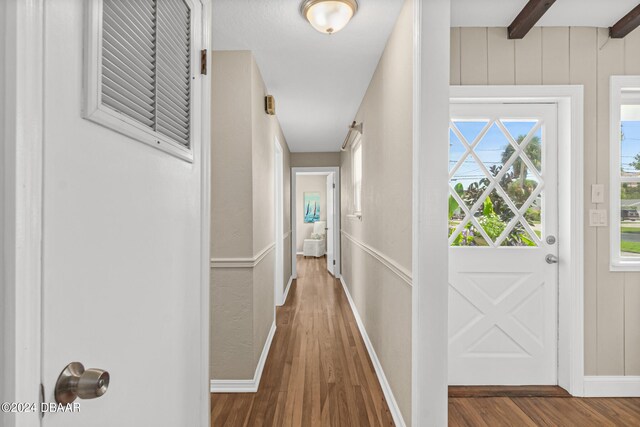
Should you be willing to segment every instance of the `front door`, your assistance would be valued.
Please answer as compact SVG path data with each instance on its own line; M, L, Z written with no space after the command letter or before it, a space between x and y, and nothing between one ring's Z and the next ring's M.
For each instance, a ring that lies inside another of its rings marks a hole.
M450 126L449 187L449 384L454 385L557 385L558 275L557 253L558 202L557 185L557 109L555 104L452 104Z

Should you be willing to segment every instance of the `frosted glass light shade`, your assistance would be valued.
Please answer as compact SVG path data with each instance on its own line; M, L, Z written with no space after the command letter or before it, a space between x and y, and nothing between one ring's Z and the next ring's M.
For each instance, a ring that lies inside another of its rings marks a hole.
M349 22L357 10L358 6L356 0L308 0L303 3L301 10L303 15L313 27L321 33L332 34L342 30Z

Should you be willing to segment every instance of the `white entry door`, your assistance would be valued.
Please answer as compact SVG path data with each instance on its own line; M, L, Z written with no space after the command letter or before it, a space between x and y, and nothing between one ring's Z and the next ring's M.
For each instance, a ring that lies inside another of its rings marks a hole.
M71 413L46 413L42 421L43 427L202 426L206 424L207 393L206 362L203 358L203 326L201 285L207 271L203 267L203 226L209 219L203 217L202 146L200 126L201 83L205 78L194 68L188 79L192 81L191 140L192 161L188 161L82 118L84 51L87 38L87 0L46 1L44 33L44 136L42 374L44 402L55 403L54 389L60 374L70 362L81 362L85 368L105 369L110 375L110 383L104 396L89 400L77 399L80 411ZM122 8L122 23L149 17L152 2L111 2L108 7ZM188 0L194 22L201 18L201 2ZM194 54L199 58L200 38L192 37Z
M558 223L557 176L557 109L555 104L451 104L449 171L450 175L449 224L449 384L454 385L557 385L558 277L558 244L556 240Z
M326 196L326 205L327 211L326 224L326 237L327 251L326 253L327 269L330 274L334 275L334 266L335 268L334 259L334 209L335 173L333 172L328 174L326 182L327 187Z

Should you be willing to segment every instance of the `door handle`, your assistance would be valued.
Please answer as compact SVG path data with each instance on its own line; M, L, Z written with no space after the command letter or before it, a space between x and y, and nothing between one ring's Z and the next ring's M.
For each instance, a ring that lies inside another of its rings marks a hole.
M57 403L66 404L72 403L76 398L85 399L91 399L99 397L105 394L108 388L110 380L110 376L108 372L100 369L91 368L86 370L81 362L71 362L61 373L56 383L55 390L55 399Z
M546 254L545 261L549 264L556 264L559 262L559 258L556 256L552 254L548 254L547 256Z

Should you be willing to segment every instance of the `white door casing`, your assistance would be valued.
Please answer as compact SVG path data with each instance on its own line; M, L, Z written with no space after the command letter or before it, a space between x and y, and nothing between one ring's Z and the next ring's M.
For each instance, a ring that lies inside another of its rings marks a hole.
M558 237L557 168L557 108L555 104L451 104L451 154L450 165L450 194L460 208L450 224L449 283L449 384L465 385L557 384L558 274L557 264L549 264L544 260L547 255L558 256L558 243L547 244L547 236ZM469 192L461 193L459 186L466 187L481 179L485 180L486 188L482 195ZM486 195L491 195L493 208L501 205L498 223L487 220L493 212L486 210ZM496 150L502 150L508 145L512 148L509 160L499 169L504 160ZM537 135L541 149L537 154L532 142ZM541 212L539 225L532 216L536 211ZM524 164L526 180L520 181L521 173ZM522 129L527 137L518 138ZM530 193L519 191L524 185ZM468 246L476 244L488 246Z
M187 162L81 118L83 51L85 19L85 1L48 2L45 7L44 92L44 157L43 232L42 377L46 402L54 402L54 387L59 374L68 363L78 361L90 368L109 370L112 381L106 394L96 400L80 400L81 412L66 414L46 414L42 421L44 427L136 425L208 425L208 290L208 226L208 125L201 120L201 114L208 114L209 78L192 71L194 106L192 113L193 162ZM192 40L194 53L208 47L208 21L201 2L195 0L193 11L196 28Z
M326 228L326 255L327 269L330 274L334 275L334 215L335 215L334 208L334 197L335 173L332 172L327 175L326 184L326 207L327 211Z
M274 239L275 243L275 266L274 270L275 278L275 291L274 296L275 306L280 306L284 304L284 295L285 289L283 260L284 256L283 249L284 245L283 230L283 211L284 207L283 190L283 152L277 137L275 137L274 142L274 215L275 223L274 225L275 235Z

